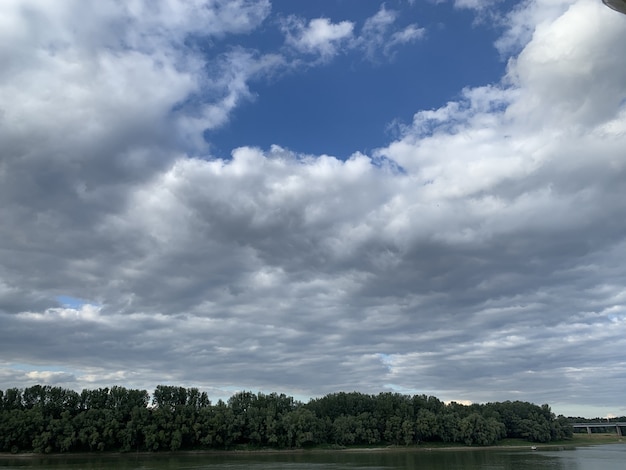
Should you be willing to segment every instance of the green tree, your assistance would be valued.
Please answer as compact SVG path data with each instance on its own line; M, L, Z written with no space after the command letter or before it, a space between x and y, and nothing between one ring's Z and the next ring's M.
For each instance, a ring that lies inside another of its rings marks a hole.
M437 417L434 412L426 408L422 408L418 411L417 415L415 428L418 441L428 441L439 435L438 422Z

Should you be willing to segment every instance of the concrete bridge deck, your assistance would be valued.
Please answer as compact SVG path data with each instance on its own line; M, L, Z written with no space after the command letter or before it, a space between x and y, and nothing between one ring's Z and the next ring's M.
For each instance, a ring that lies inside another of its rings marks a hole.
M588 434L591 434L591 428L615 428L618 436L623 436L622 428L626 428L626 422L594 422L592 423L576 423L572 424L573 428L582 428L586 429Z

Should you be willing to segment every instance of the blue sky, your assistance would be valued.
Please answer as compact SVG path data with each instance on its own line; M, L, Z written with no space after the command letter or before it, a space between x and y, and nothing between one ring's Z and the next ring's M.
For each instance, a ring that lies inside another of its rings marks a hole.
M626 85L626 57L614 48L626 42L626 19L597 0L426 0L403 1L139 0L134 2L65 0L0 1L0 341L0 388L44 383L79 389L119 385L152 391L160 383L200 388L216 400L241 390L285 393L303 399L340 391L426 393L447 401L479 402L519 400L550 404L555 412L579 416L625 415L626 364L616 352L626 348Z
M357 150L366 153L387 143L399 125L409 124L416 109L434 109L457 97L462 88L499 82L506 67L506 61L493 45L502 32L503 26L483 18L471 9L455 7L453 3L415 2L398 1L385 3L354 1L339 2L311 2L304 4L289 2L273 2L268 24L277 23L291 15L307 18L327 18L334 22L352 21L357 32L382 8L397 14L397 27L405 27L412 23L424 29L424 36L410 44L395 47L388 52L377 50L369 57L361 49L343 50L337 59L309 69L278 73L275 77L261 79L251 84L252 98L241 106L226 125L207 133L207 140L218 154L226 158L236 146L249 145L266 148L276 143L298 152L315 154L326 153L345 159ZM263 51L280 48L282 38L275 28L267 27L237 43ZM514 2L498 2L495 14L504 16Z

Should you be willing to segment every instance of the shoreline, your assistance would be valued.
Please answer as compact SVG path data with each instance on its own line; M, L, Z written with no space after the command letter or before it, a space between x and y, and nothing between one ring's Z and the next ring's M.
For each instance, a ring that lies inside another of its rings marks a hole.
M525 451L566 450L597 445L618 444L626 444L624 440L615 436L603 436L592 439L574 439L563 442L542 444L521 441L520 443L486 446L428 446L424 445L402 446L356 447L298 449L245 449L217 450L207 449L175 451L135 452L104 451L100 452L40 453L29 452L19 453L0 453L0 459L5 460L11 459L60 458L100 457L104 458L139 457L149 458L153 457L195 455L234 456L257 455L288 455L338 453L404 453L435 452L452 452L457 451L464 452L481 451L514 450Z

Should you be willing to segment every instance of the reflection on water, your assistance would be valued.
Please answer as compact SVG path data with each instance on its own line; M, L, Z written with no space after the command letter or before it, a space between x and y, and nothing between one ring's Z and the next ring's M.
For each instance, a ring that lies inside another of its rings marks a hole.
M626 459L626 445L616 444L567 450L533 451L523 450L398 451L330 452L307 452L292 454L173 454L78 456L28 457L0 457L0 470L20 469L91 470L163 470L167 469L230 470L392 470L418 469L423 470L595 470L624 470Z

